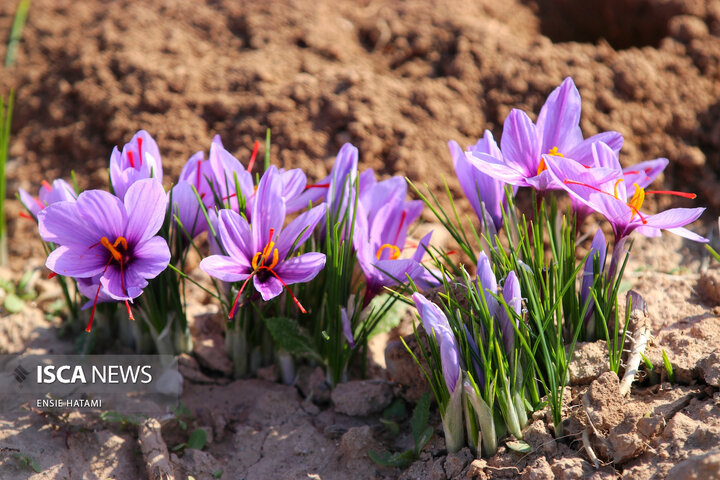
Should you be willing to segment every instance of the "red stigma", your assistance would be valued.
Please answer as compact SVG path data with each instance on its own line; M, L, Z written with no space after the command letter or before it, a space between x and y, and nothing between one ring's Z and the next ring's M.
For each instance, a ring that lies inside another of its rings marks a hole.
M199 190L200 188L201 172L201 168L202 160L198 160L197 162L196 173L196 189ZM202 194L201 197L202 199Z
M403 210L401 215L401 219L398 228L396 232L395 238L393 244L397 245L399 237L400 234L407 215L407 211Z
M48 275L47 279L51 279L57 276L57 273L51 271Z
M125 299L125 304L127 309L129 320L135 321L133 320L135 320L131 309L128 301L126 300Z
M237 305L238 301L249 281L252 277L252 275L250 275L244 282L238 292L238 293L235 298L231 309L228 316L228 320L230 321L233 319Z
M130 150L128 150L127 155L128 155L128 159L132 168L136 168L135 167L133 156L133 152Z
M48 191L51 192L52 190L52 186L45 180L44 180L41 182L43 187Z
M259 149L260 143L259 141L255 141L253 148L253 149L250 160L248 166L247 171L252 171Z
M25 218L31 220L33 220L33 217L27 213L25 212L19 212L19 214L18 214L21 218Z
M138 147L138 153L139 161L139 165L142 166L142 162L143 158L142 153L142 141L143 141L141 137L138 137L137 141Z
M305 189L316 188L329 188L330 184L328 183L324 183L326 184L318 184L306 185Z
M690 199L694 199L698 196L697 195L693 193L682 192L676 191L647 191L644 193L649 194L665 194L670 195L677 196Z

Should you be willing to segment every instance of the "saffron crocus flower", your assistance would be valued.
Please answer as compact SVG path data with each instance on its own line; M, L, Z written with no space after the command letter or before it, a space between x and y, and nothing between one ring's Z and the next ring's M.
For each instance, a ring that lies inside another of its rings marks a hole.
M515 342L515 326L520 326L514 316L510 315L505 308L500 307L498 310L497 318L508 358L512 361ZM507 276L503 287L502 296L510 311L518 315L521 314L522 299L520 285L515 272L511 271Z
M595 281L596 276L603 273L607 250L607 247L604 234L600 228L598 228L592 242L590 251L584 265L580 294L581 300L581 309L591 296L590 289ZM585 316L585 320L586 326L589 321L594 311L594 301L590 299ZM599 268L596 272L595 267L596 260L598 263Z
M550 95L541 110L535 125L523 111L513 109L505 120L501 140L502 160L483 152L468 152L469 159L484 172L504 182L519 186L530 186L541 192L551 189L561 189L560 185L553 183L553 179L547 172L546 161L542 155L564 156L584 165L589 165L592 160L591 145L598 141L604 142L618 152L622 146L623 139L620 133L611 131L601 133L583 140L583 136L579 125L581 109L581 99L572 79L568 77Z
M332 215L341 218L348 205L354 204L354 186L357 178L358 150L351 143L346 143L341 148L337 155L330 174L316 184L305 186L305 192L289 200L287 207L289 211L295 211L307 207L309 203L316 203L322 199L327 203Z
M170 260L170 253L166 241L156 234L163 224L167 206L165 193L161 184L151 178L134 182L128 189L123 201L108 192L92 190L81 193L75 202L67 201L55 203L40 212L38 216L40 234L44 241L57 244L58 248L51 252L46 262L47 267L57 274L78 278L100 277L95 297L96 304L102 290L116 301L125 301L132 319L128 302L140 295L150 279L154 278L166 268ZM87 330L91 330L94 307Z
M219 201L222 204L240 213L239 208L238 195L241 195L244 200L245 205L248 206L248 200L254 195L254 188L252 176L245 168L238 159L225 149L219 136L220 135L216 135L212 142L209 154L209 161L212 174L212 189L214 190L215 202ZM240 192L236 191L239 185ZM246 211L251 212L250 207Z
M463 447L464 439L462 396L462 380L459 349L455 336L443 311L420 293L413 293L412 298L424 327L429 337L436 339L440 353L440 358L443 376L449 397L446 401L436 399L440 406L447 449L452 453Z
M47 206L60 201L75 201L77 196L73 188L64 180L60 179L55 179L51 185L48 181L43 181L38 193L38 197L34 197L22 188L18 189L21 202L34 218L37 218L38 213Z
M454 168L461 187L477 216L482 221L484 217L483 209L481 204L485 204L485 209L492 218L496 231L501 228L503 220L503 210L507 205L507 199L504 188L506 184L485 173L469 160L457 142L449 141L449 146ZM502 162L502 155L490 131L486 130L483 137L475 145L468 148L471 153L479 153L489 155Z
M144 130L140 130L133 137L130 142L125 145L121 153L116 146L110 157L110 178L114 193L122 200L129 187L138 180L152 178L162 183L163 174L161 157L156 142L149 133Z
M366 277L366 304L384 287L406 282L408 275L421 288L425 288L435 283L434 279L421 263L432 233L428 233L421 241L410 258L400 258L406 244L406 239L409 226L420 216L423 206L422 201L405 201L406 191L406 183L402 178L396 178L377 183L361 196L361 200L358 204L353 242L357 253L358 262Z
M497 294L497 281L491 266L491 263L487 256L484 252L479 252L476 273L478 285L478 291L483 297L487 306L490 317L496 316L499 306L497 299L490 294Z
M643 234L654 235L660 228L697 241L708 241L682 227L696 220L705 209L701 208L675 208L653 215L643 214L641 210L646 194L668 194L692 199L697 196L688 193L671 191L647 191L636 182L632 187L632 196L628 195L623 172L619 170L605 169L588 169L574 162L556 158L548 159L548 170L556 181L572 196L606 217L611 224L614 232L616 244L637 229ZM600 143L597 148L609 149Z
M325 255L317 252L306 253L295 257L289 256L308 239L316 225L325 214L325 205L320 205L300 215L283 229L286 210L282 195L283 191L283 181L276 167L271 166L260 180L252 210L250 223L236 212L228 209L220 210L217 222L217 231L221 244L227 255L212 255L202 260L200 266L207 274L226 282L245 281L236 298L230 313L232 319L240 296L251 277L256 289L266 301L278 296L286 288L302 312L306 312L287 285L306 282L314 278L325 265Z

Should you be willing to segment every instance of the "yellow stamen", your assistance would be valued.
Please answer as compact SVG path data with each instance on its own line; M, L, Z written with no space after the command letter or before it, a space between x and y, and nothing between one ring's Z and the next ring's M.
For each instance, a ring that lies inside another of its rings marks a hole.
M390 255L389 260L395 260L399 258L401 252L399 248L395 245L387 244L383 244L378 250L375 257L379 260L381 259L382 253L386 248L390 250Z
M270 242L265 248L262 252L257 252L253 257L251 264L253 270L257 270L260 267L265 266L264 264L272 253L272 259L270 265L267 266L267 268L272 269L279 263L279 253L277 248L273 248L275 242Z
M123 249L127 251L127 242L125 238L121 236L117 237L114 243L112 245L107 237L102 236L100 242L111 254L116 261L120 261L122 259L122 255L117 249L118 245L122 245Z
M620 182L624 182L624 179L621 178L617 180L614 185L614 197L617 199L619 199L618 194L618 185Z
M257 270L259 265L258 264L258 259L261 255L261 252L257 252L253 257L252 262L251 260L251 265L253 269L253 270Z
M644 201L645 195L645 190L636 183L634 183L635 191L628 204L633 210L633 212L638 212L642 206Z
M556 146L555 146L551 148L548 153L550 155L564 157L564 155L558 151L558 147Z
M537 175L539 175L547 169L546 162L545 164L544 158L541 157L538 167L537 171ZM564 155L558 151L558 147L554 145L548 152L549 155L564 157Z

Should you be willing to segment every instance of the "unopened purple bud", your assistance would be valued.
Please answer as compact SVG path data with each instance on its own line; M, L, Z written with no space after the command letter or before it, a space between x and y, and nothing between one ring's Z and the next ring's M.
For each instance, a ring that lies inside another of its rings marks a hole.
M412 297L428 336L432 337L434 332L440 351L443 374L448 390L451 394L454 392L460 377L460 362L458 348L456 340L446 316L440 308L425 297L419 293L414 293Z
M522 301L520 285L515 272L511 271L506 278L502 294L503 298L511 311L518 315L521 315L521 307ZM500 308L498 314L498 321L507 355L511 357L513 353L515 340L515 329L512 322L519 326L516 320L510 317L504 308Z

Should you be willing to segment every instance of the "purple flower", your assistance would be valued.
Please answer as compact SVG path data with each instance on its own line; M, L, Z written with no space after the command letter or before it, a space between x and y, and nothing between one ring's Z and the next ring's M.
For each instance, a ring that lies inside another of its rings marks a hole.
M478 292L484 297L490 317L494 316L498 313L499 307L497 299L491 295L486 293L497 294L497 281L489 260L484 252L479 252L476 272L478 284Z
M604 267L606 257L607 247L604 234L600 228L598 228L592 242L590 251L584 266L580 293L581 301L581 309L583 307L590 296L590 288L593 286L596 276L602 274ZM585 314L585 323L587 324L594 311L594 303L591 299ZM596 272L594 267L596 257L599 262L599 270Z
M111 155L110 164L110 177L115 195L122 200L130 186L138 180L152 178L162 183L163 174L161 158L156 142L149 133L144 130L139 130L123 148L122 153L115 147Z
M469 153L468 158L484 172L503 182L519 186L530 186L541 192L550 189L561 189L561 185L556 184L548 173L544 155L567 157L587 166L592 160L591 145L600 140L612 147L615 151L619 151L623 142L621 134L617 132L604 132L584 140L579 124L581 109L580 94L569 76L550 95L541 110L535 125L523 111L513 109L504 122L501 143L502 158L478 151Z
M350 320L348 316L347 308L343 307L341 309L341 320L343 332L345 337L351 350L355 348L355 343Z
M211 186L207 179L212 179L213 172L210 161L204 158L204 152L200 151L190 157L181 171L178 182L171 191L172 205L172 214L178 217L174 223L176 227L178 219L184 230L183 237L187 231L190 240L208 229L206 220L194 191L195 189L208 212L213 208L215 201Z
M515 341L515 328L513 325L519 326L517 320L502 307L498 309L497 318L508 358L512 358ZM502 295L511 312L520 315L522 300L520 285L515 272L511 271L507 276L504 285Z
M239 212L238 194L243 197L248 211L252 211L249 204L255 192L252 177L238 159L225 149L219 136L216 135L212 142L209 154L209 161L212 174L212 187L214 194L213 202L217 203L217 200L230 209ZM236 191L239 185L240 192Z
M625 175L621 170L609 168L587 168L573 161L556 157L548 158L548 170L557 183L561 185L571 196L605 216L611 224L615 235L616 243L637 229L643 234L650 236L656 236L661 228L693 240L708 242L704 238L682 227L696 220L705 209L701 208L675 208L653 215L643 214L641 210L646 194L670 194L687 198L695 198L694 194L669 191L647 191L636 182L632 187L632 197L625 183ZM596 149L608 151L608 147L599 142Z
M419 314L424 327L428 336L432 338L434 333L440 351L443 374L448 391L452 394L458 384L458 380L460 377L460 362L459 351L455 336L443 311L435 304L431 302L420 293L414 293L412 297Z
M485 173L475 164L470 161L455 140L448 143L453 161L453 165L460 185L479 219L484 218L481 202L484 204L493 221L496 230L501 229L503 210L507 205L507 200L504 188L506 184ZM469 147L469 152L489 155L502 162L502 155L490 131L486 130L483 137L473 146Z
M21 188L18 190L21 202L33 217L37 219L38 213L49 205L62 201L75 201L77 196L73 188L64 180L60 179L55 179L51 185L47 181L43 181L37 198L31 196L28 192Z
M100 288L116 301L127 301L138 297L147 284L147 280L155 277L166 268L170 260L170 253L166 241L156 234L164 222L167 204L165 193L161 184L153 179L143 179L130 185L123 201L108 192L92 190L81 193L76 202L68 201L58 202L41 211L38 216L40 234L44 241L57 244L58 248L51 252L46 262L47 267L57 274L79 278L91 278L100 276L96 298L100 295ZM93 314L86 330L91 328Z
M405 245L409 226L420 216L423 206L422 201L405 201L407 187L404 179L396 177L374 184L362 193L358 203L353 241L357 254L358 262L366 277L366 303L379 292L382 287L405 282L408 275L421 288L425 288L436 282L421 263L432 233L428 233L420 242L411 258L400 258Z
M314 204L324 198L332 215L341 218L348 206L354 203L354 187L357 177L358 149L349 143L345 143L337 155L335 162L328 176L316 184L305 186L305 191L289 200L287 207L289 211L295 211L307 207L310 202Z
M325 205L320 205L300 215L283 229L286 211L283 199L283 181L277 169L272 165L260 180L252 210L250 223L235 211L227 209L219 211L217 223L217 231L221 244L227 255L212 255L202 260L200 266L207 274L226 282L245 281L236 298L230 314L232 319L239 297L251 277L256 289L266 301L278 296L285 288L292 295L288 285L305 282L315 277L325 264L325 254L311 252L290 258L291 254L308 239L316 225L325 214ZM304 307L293 297L300 310L305 313Z

